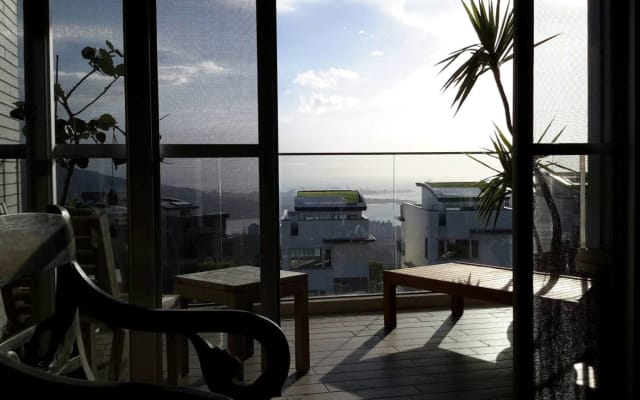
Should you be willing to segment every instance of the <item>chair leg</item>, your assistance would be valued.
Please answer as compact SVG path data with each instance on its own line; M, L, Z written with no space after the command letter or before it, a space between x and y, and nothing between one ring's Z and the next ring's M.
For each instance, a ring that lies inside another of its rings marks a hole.
M166 348L167 370L167 383L171 385L180 385L182 380L182 361L184 357L182 353L182 338L180 335L170 334L166 334Z
M108 375L109 381L121 381L126 380L126 376L128 371L128 335L126 331L121 329L114 329L112 333L112 342L110 362Z

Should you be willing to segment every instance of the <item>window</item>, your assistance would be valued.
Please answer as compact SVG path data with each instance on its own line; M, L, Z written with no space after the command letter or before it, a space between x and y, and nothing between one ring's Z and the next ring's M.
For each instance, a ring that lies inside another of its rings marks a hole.
M438 240L438 257L441 259L465 259L478 258L479 254L479 240L453 239L447 240ZM426 240L425 238L425 252L426 250Z
M290 224L290 235L293 236L297 236L299 233L299 227L298 223L294 222Z
M438 222L439 226L446 226L447 224L447 217L446 213L439 213L439 218Z
M289 248L289 267L291 270L298 269L322 269L331 267L331 254L329 249L315 248Z

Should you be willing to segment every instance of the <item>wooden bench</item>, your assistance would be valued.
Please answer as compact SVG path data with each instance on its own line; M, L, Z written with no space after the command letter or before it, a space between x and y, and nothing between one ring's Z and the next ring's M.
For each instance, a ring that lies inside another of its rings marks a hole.
M445 293L451 295L452 316L457 319L464 313L464 297L474 298L491 302L508 305L513 305L513 278L511 269L484 265L461 263L446 263L434 265L383 271L384 289L384 322L386 330L393 330L396 326L396 289L398 285L427 290L438 293ZM534 272L533 280L534 296L575 303L579 302L591 287L591 280L587 278L567 276L563 275L553 276L547 273Z

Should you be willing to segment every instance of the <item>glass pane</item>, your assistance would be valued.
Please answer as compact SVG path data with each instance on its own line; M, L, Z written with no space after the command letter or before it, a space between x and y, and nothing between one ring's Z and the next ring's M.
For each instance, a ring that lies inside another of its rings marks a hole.
M190 1L162 0L157 3L158 27L158 66L160 122L161 139L163 143L214 144L254 144L258 141L257 118L257 81L256 22L255 1L246 0L232 1Z
M172 293L174 275L211 270L239 265L259 265L259 202L258 163L257 159L165 159L161 166L161 217L163 288L164 293Z
M26 187L24 175L25 167L25 163L23 160L7 159L0 158L0 215L5 213L12 214L18 213L24 210Z
M126 165L116 166L112 159L87 159L83 160L60 159L56 161L56 177L58 204L65 205L70 214L75 237L77 258L80 265L99 287L115 297L127 302L129 290L129 241L127 194L127 178ZM120 371L122 379L126 379L127 367L123 365L116 366L112 363L117 362L116 351L125 357L123 363L128 363L127 346L116 340L112 340L113 335L121 335L128 336L127 332L116 327L112 328L105 326L96 332L92 340L88 335L85 344L88 348L96 347L96 359L92 360L96 377L100 380L114 380L113 371ZM96 328L94 324L88 323L86 329ZM69 169L70 163L76 163L75 167ZM113 348L117 343L121 343L119 348Z
M393 4L383 1L296 1L278 0L278 58L279 146L281 152L357 152L472 151L491 146L490 137L494 129L492 121L502 125L504 118L503 106L490 74L483 75L459 112L451 106L456 90L441 91L454 67L441 73L442 65L435 65L454 51L479 41L459 1L416 1ZM502 70L506 93L511 93L511 63Z
M13 145L27 142L22 132L22 117L11 111L17 107L15 103L24 98L23 63L22 6L14 2L9 2L0 8L0 66L0 83L2 95L0 97L0 145ZM23 210L26 185L25 174L26 169L23 161L6 157L0 149L0 204L0 213L16 213Z
M67 159L59 159L57 163L56 172L57 192L59 196L59 204L65 205L71 211L72 219L76 215L81 217L90 215L97 216L105 215L111 248L105 250L112 253L119 284L119 290L123 292L128 291L128 220L127 197L127 180L126 165L115 166L111 159L89 159L87 169L75 168L71 176L68 168L64 168L61 164L71 162ZM78 242L78 248L83 243Z
M489 156L475 156L476 160L464 154L444 156L311 156L280 156L281 251L282 257L281 269L307 272L311 295L375 293L382 291L382 270L402 268L460 260L511 267L511 210L504 206L495 225L492 220L488 224L478 216L478 181L496 173L478 161L490 165L496 162Z
M52 2L50 6L52 47L54 58L52 81L55 95L56 143L76 144L81 143L124 143L126 139L125 126L123 32L122 27L122 2L115 0L63 0Z
M0 145L25 143L24 137L21 132L23 115L11 115L11 111L16 108L16 102L24 99L23 64L22 6L11 1L9 4L4 4L0 11L0 45L0 86L2 95L0 97Z
M534 240L534 327L535 353L534 358L536 399L586 399L597 385L599 372L597 358L601 319L602 289L598 284L609 270L612 240L611 221L612 181L604 178L611 167L611 158L603 156L554 156L539 159L536 165L535 181Z
M555 138L557 143L594 142L593 138L589 141L588 122L589 93L588 80L588 38L587 1L583 0L558 1L552 0L535 1L535 41L539 42L549 38L550 40L537 46L535 50L534 73L534 140L545 143L552 142Z

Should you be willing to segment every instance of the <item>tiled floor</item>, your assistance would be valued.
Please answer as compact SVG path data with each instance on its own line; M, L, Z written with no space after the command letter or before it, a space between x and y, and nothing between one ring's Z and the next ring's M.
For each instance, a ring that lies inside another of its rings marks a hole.
M512 309L507 307L495 308L467 308L461 318L454 324L451 319L449 310L433 310L418 312L402 312L398 314L398 327L392 332L384 333L382 313L311 317L310 324L311 368L307 374L297 377L293 368L294 360L281 399L322 400L371 399L427 399L431 400L468 399L511 399L512 367L511 329ZM251 377L260 372L260 348L256 345L256 354L245 363L246 376ZM190 355L192 367L186 382L194 386L203 385L195 354ZM283 329L292 342L294 337L294 324L292 319L283 319ZM221 335L208 336L209 341L221 343ZM294 345L290 342L292 357Z
M303 377L295 377L293 370L283 392L283 399L420 399L511 399L512 355L510 341L512 315L511 308L485 308L481 309L467 309L459 321L452 323L449 310L403 313L398 314L398 327L390 333L384 333L382 314L315 317L311 319L311 371ZM292 321L284 321L283 326L288 336L293 337Z

